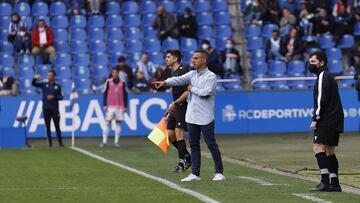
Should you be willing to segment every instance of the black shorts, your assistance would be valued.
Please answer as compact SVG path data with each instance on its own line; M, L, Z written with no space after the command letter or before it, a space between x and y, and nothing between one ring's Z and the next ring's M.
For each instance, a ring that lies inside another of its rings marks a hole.
M340 132L337 131L328 127L320 126L322 127L318 127L314 132L314 143L319 144L321 144L329 146L338 146L339 140Z
M167 127L167 129L171 130L175 130L175 128L177 128L184 129L186 132L187 128L187 125L185 121L186 110L187 105L185 104L186 105L182 107L178 107L170 113L168 120Z

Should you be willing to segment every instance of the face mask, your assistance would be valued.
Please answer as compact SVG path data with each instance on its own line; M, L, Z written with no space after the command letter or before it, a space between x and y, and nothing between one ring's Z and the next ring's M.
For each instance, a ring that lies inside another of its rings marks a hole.
M234 48L233 47L233 45L231 44L227 44L224 46L228 49Z
M190 19L190 15L186 14L185 16L184 14L184 18L188 19L189 17Z
M317 72L318 68L315 64L309 64L308 68L309 72L315 74Z
M209 49L210 46L207 44L203 44L202 47L202 49L206 50Z
M24 31L20 31L22 32L19 32L20 36L25 36L26 33Z

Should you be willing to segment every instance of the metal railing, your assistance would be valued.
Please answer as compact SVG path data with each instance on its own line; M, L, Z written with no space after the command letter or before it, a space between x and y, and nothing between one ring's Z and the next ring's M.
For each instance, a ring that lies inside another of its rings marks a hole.
M317 77L283 77L279 78L258 78L251 81L251 85L252 87L255 83L260 82L278 81L288 81L305 80L316 80ZM354 79L354 77L352 76L337 76L336 75L335 80L339 80ZM234 82L233 80L232 82Z

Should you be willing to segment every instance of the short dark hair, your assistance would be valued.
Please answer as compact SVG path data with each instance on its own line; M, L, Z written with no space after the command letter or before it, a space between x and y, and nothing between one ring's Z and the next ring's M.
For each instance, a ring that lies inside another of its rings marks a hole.
M177 58L177 62L180 62L182 58L182 54L179 50L173 49L171 50L167 50L166 54L170 54L172 56Z
M55 70L49 70L48 73L50 73L54 74L55 77L56 75L56 74Z
M42 18L38 20L38 23L43 22L45 24L46 24L45 20Z
M193 52L195 53L199 53L206 57L206 60L208 60L209 53L205 50L203 49L199 49Z
M324 62L324 66L327 66L328 60L326 53L322 51L316 51L312 53L311 53L309 57L310 59L312 56L316 56L316 57L319 61L319 62L323 61Z
M115 70L119 72L119 69L117 67L113 67L111 71L114 71Z
M126 58L124 56L120 56L118 59L118 63L121 62L126 62Z
M278 35L280 33L278 29L274 29L273 31L272 29L272 33L275 33L275 31Z
M203 43L208 44L210 45L210 41L206 39L203 39L201 42L201 44L205 44Z

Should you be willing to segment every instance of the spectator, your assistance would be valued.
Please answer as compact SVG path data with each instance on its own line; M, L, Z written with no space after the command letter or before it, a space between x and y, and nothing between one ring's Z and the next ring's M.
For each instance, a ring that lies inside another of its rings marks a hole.
M296 28L292 28L290 34L285 41L285 43L282 47L281 45L282 50L282 54L285 58L285 61L298 60L302 60L303 58L303 43L301 39L298 35L298 32Z
M261 25L262 24L261 19L262 14L265 13L265 1L263 0L246 0L246 7L244 13L244 22L246 25L253 24L257 24Z
M284 8L283 11L283 17L281 18L280 25L280 33L287 34L285 33L289 33L290 29L295 25L296 21L296 20L295 16L291 13L290 12L287 8Z
M269 39L267 41L265 45L265 50L267 58L267 60L279 60L282 58L281 53L281 42L280 37L279 30L276 29L272 31L272 37Z
M148 59L148 55L147 53L143 53L140 60L136 64L136 72L141 72L143 73L145 78L147 81L151 81L152 77L156 70L156 66L150 61Z
M13 13L11 16L11 21L9 25L8 32L8 41L13 44L15 45L16 39L19 29L19 28L21 25L21 21L20 17L17 13Z
M160 68L159 67L156 71L152 80L153 82L158 81L163 81L167 79L166 74L164 70ZM170 88L167 86L163 86L161 87L155 91L162 92L163 92L167 90L168 89ZM156 88L152 86L153 89L157 89Z
M360 73L360 44L359 44L353 48L349 54L348 57L349 58L348 61L349 62L347 66L347 70L349 68L353 70L355 70L355 71Z
M24 53L29 54L31 49L31 34L28 32L27 31L26 27L21 27L17 36L16 45L16 51L22 54Z
M84 16L86 15L86 11L83 9L77 8L79 7L75 7L71 9L69 9L69 12L71 16L84 15Z
M157 10L157 16L152 25L152 27L158 30L157 34L159 39L162 40L163 40L168 37L171 37L176 38L178 35L178 30L176 27L176 25L174 17L165 10L164 6L159 6Z
M289 11L290 12L293 14L296 14L298 11L298 5L296 1L297 0L286 0L284 3L284 8L287 8Z
M191 13L191 9L187 7L186 9L185 7L184 13L183 15L178 17L178 21L179 37L194 38L196 39L197 37L197 23L196 19Z
M221 59L221 55L216 49L211 47L210 42L207 40L202 40L201 45L201 47L202 49L207 51L209 55L208 58L208 69L217 75L221 76L223 79L224 75L224 69L222 66L220 59Z
M88 0L89 7L92 15L99 15L100 13L101 8L102 0Z
M78 11L78 12L77 16L80 12L83 15L87 14L86 13L85 8L84 10L85 6L85 0L69 0L69 2L65 4L68 4L66 5L70 4L69 9L70 12L68 13L73 13L74 16L74 9L77 9Z
M268 22L279 25L281 12L280 7L277 0L267 0L265 6L265 12L262 17L262 21L264 22Z
M344 14L345 13L350 13L350 8L351 8L347 0L338 0L334 6L333 11L333 13L332 13L334 17L340 16Z
M54 40L53 31L47 26L46 25L44 20L40 19L37 27L33 28L32 33L32 44L33 48L32 49L32 53L34 56L36 61L37 56L40 54L47 53L45 54L50 54L52 59L52 63L53 61L54 63L56 55L54 45Z
M332 31L333 24L334 20L332 16L328 14L326 8L319 8L319 12L315 20L315 31L314 29L315 34L322 34L327 33Z
M15 93L15 89L14 80L13 78L8 76L4 76L0 82L0 96L6 96L13 95Z
M301 3L300 6L300 11L298 16L299 20L299 24L301 29L301 32L305 35L312 35L313 31L313 27L314 15L315 14L311 13L311 9L307 5L306 3Z
M136 93L146 92L150 90L149 84L148 80L146 80L144 73L145 72L139 71L136 73L136 77L133 82L133 91Z
M333 13L335 17L335 21L334 30L333 35L334 33L334 41L338 44L342 38L343 35L346 34L351 34L352 30L351 23L352 17L350 13L350 6L348 6L348 4L346 0L339 0L335 6L334 9Z
M242 75L242 70L240 64L240 56L239 52L235 49L234 44L234 43L231 39L227 39L226 42L225 48L222 52L222 59L223 65L225 72L225 74L230 74L241 73Z
M127 86L128 86L130 90L132 86L133 75L132 68L127 64L126 63L126 58L122 56L121 55L118 59L118 63L116 67L120 72L120 79L124 81L126 81Z

